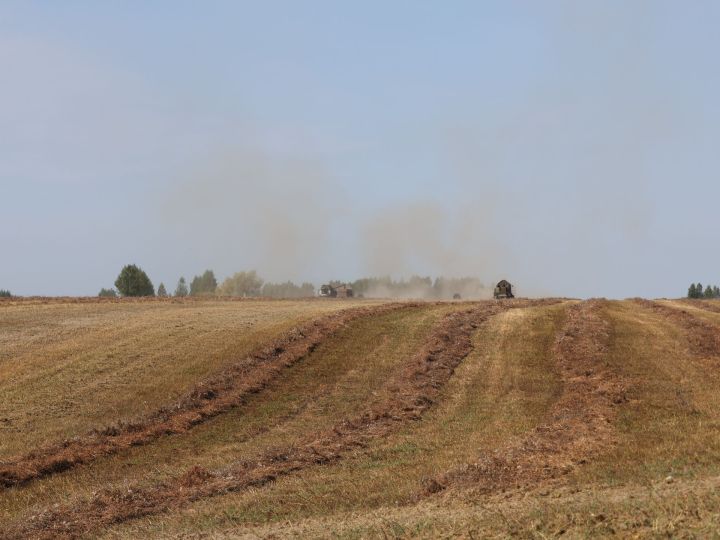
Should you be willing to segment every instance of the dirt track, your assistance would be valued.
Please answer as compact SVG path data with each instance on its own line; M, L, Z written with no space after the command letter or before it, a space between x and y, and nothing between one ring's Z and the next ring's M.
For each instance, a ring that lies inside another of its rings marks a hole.
M359 318L378 315L394 310L415 308L418 304L404 303L394 303L371 307L353 308L323 317L294 330L246 358L237 362L219 374L197 384L187 395L172 406L164 408L132 423L115 425L56 445L43 448L26 455L0 463L0 487L9 488L90 462L101 456L113 454L125 448L147 444L163 436L185 432L215 416L240 405L252 394L259 392L269 385L282 371L307 355L321 342L347 324Z
M105 490L86 502L46 511L37 515L28 523L0 533L4 537L12 538L25 537L40 538L73 537L91 532L101 527L183 506L194 500L263 485L281 476L310 466L335 462L351 451L364 447L369 441L389 433L405 423L417 419L432 405L440 390L472 347L471 338L477 326L489 317L506 309L531 305L527 302L517 301L499 304L491 303L447 315L432 331L422 349L416 354L386 383L392 397L370 405L364 413L337 423L331 430L309 435L295 445L267 451L261 458L252 462L237 462L220 471L209 471L196 466L181 477L149 489Z

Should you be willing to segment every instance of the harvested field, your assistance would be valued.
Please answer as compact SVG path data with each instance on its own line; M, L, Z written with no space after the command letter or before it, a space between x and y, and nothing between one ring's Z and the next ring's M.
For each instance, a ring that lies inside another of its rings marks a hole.
M568 474L577 464L584 464L615 442L613 425L617 406L626 401L627 383L615 372L606 367L604 360L607 354L609 338L609 324L600 314L604 304L596 300L570 306L566 311L565 320L556 337L552 350L560 388L557 398L539 425L518 442L507 446L498 445L484 455L475 463L445 474L432 481L430 489L438 491L454 484L461 484L483 492L495 491L517 485L526 486Z
M720 316L705 305L680 302L515 300L499 302L397 303L374 301L88 301L35 299L0 302L0 387L10 398L0 400L1 445L0 538L274 537L557 536L676 534L686 530L700 537L718 528L719 501L715 494L720 474L720 398L717 394ZM658 504L658 493L671 502Z
M301 323L350 307L354 303L293 301L283 302L246 301L239 302L155 301L66 302L43 300L32 300L27 302L15 301L1 303L0 364L0 460L25 451L79 435L114 422L129 422L179 400L195 383L245 357Z
M395 309L414 307L410 304L387 304L382 306L347 309L321 318L296 328L209 378L198 382L188 393L175 403L133 421L114 425L50 446L35 450L29 454L5 461L0 467L0 487L10 487L59 472L129 447L144 445L164 436L183 433L211 418L242 404L249 395L262 391L285 369L309 354L319 343L350 322L361 317L376 316Z
M666 302L655 302L647 300L635 300L641 305L669 319L686 330L686 337L690 350L695 356L704 357L720 356L720 333L716 324L712 322L713 317L705 312L707 304L701 304L697 307L690 304Z
M720 313L720 301L716 300L683 299L676 301L670 301L670 303L679 304L686 308L695 309L700 309L708 311L715 313Z

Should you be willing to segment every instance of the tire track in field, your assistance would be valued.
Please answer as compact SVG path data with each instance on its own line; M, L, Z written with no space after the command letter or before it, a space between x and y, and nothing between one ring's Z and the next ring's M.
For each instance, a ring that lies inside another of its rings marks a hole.
M496 450L492 454L483 456L476 462L424 482L422 497L453 487L473 488L485 493L516 485L530 485L566 474L576 466L585 463L598 453L616 443L613 422L617 413L617 406L626 402L627 382L607 367L604 360L611 337L610 324L600 314L606 300L589 300L569 307L564 325L557 335L553 349L553 354L563 387L562 393L548 413L548 420L534 429L531 434L518 443Z
M199 499L262 486L280 477L312 466L333 464L350 452L362 449L374 439L388 434L404 424L420 418L433 404L443 386L457 367L472 349L472 336L479 325L493 315L513 307L523 307L556 301L515 301L499 303L493 302L482 303L470 309L452 312L434 326L425 344L387 383L389 397L371 405L359 415L340 421L330 429L308 435L296 444L268 450L254 461L238 461L222 470L211 472L197 465L178 478L150 488L109 489L99 492L89 500L44 511L31 517L29 521L1 531L0 538L75 538L114 524L179 508Z
M247 357L233 364L219 373L199 383L187 394L173 405L163 408L140 420L115 425L54 445L0 463L0 487L7 488L25 484L33 480L55 474L133 446L145 445L165 436L183 433L204 422L244 403L252 395L262 391L281 375L283 371L311 353L320 343L353 321L365 317L375 316L396 310L414 308L422 305L417 303L392 303L378 306L353 308L322 317L294 329Z
M654 301L642 299L633 299L636 304L650 310L683 329L686 337L691 354L697 358L720 357L720 327L713 324L683 309L669 306ZM715 309L708 309L709 312Z

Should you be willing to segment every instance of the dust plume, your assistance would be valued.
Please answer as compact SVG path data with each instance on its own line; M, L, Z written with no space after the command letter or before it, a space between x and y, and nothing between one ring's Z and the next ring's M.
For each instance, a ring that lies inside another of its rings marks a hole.
M255 269L264 277L271 280L313 281L316 285L335 277L348 282L364 276L388 276L399 281L417 275L456 278L472 276L488 284L498 275L503 247L492 235L494 215L490 204L477 202L447 207L438 203L412 199L377 209L362 207L361 189L344 184L318 161L274 157L260 151L236 150L216 156L187 173L164 203L164 215L170 232L179 233L192 252L186 265L213 266L223 276L242 269ZM478 282L454 283L441 290L444 297L459 293L466 297L483 297L489 295ZM428 292L425 287L385 290L377 282L372 296L428 297L440 291Z
M490 281L500 270L501 261L507 256L499 234L497 239L492 234L499 229L495 226L493 210L487 202L474 204L459 204L451 208L443 207L440 203L410 201L405 205L385 208L371 214L362 225L361 235L364 272L371 275L407 276L417 273L449 277L476 276Z
M328 262L327 251L332 235L332 225L338 218L338 210L331 201L343 199L341 191L317 164L300 160L270 158L262 152L236 151L217 156L187 173L179 182L163 207L169 233L178 232L193 254L185 263L203 266L211 265L225 275L244 269L256 269L269 280L304 279L315 276L319 267Z
M454 278L438 277L434 279L430 277L412 276L407 280L403 279L395 280L389 277L379 278L365 278L355 281L353 285L357 294L372 298L393 298L434 300L439 299L487 299L492 297L493 288L484 284L480 279L472 277Z

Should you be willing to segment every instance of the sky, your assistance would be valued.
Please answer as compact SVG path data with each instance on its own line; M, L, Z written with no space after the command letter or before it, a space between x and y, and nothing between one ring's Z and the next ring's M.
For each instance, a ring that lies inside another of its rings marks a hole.
M220 279L240 270L256 269L265 279L321 282L372 275L476 276L487 283L509 278L521 296L681 297L691 282L720 283L719 217L720 189L720 6L717 2L611 1L374 1L42 2L5 0L0 7L0 287L19 295L92 295L113 284L123 264L135 263L172 291L181 274L188 279L210 267Z

